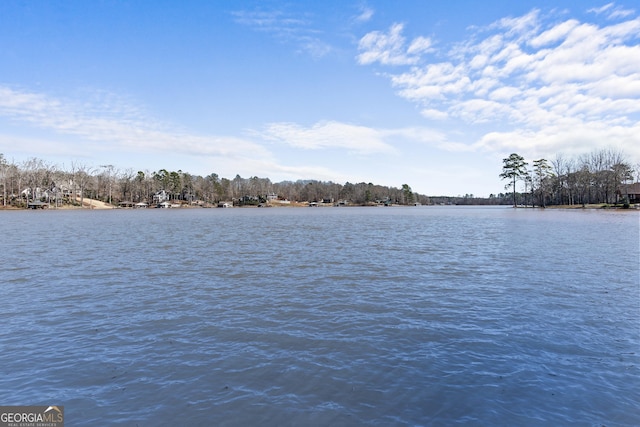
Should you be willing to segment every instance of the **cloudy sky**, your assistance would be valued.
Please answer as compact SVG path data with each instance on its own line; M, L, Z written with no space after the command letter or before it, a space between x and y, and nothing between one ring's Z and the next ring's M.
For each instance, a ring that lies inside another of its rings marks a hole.
M110 164L121 170L180 170L201 175L215 173L228 178L257 176L280 180L313 179L342 183L368 182L399 187L406 182L416 191L429 195L488 194L503 192L505 183L499 179L503 158L516 151L530 162L538 158L571 157L605 148L623 149L632 165L640 163L640 4L635 0L615 2L586 0L492 1L294 1L31 1L5 0L0 3L0 153L15 164L36 157L65 168L73 162L94 166Z

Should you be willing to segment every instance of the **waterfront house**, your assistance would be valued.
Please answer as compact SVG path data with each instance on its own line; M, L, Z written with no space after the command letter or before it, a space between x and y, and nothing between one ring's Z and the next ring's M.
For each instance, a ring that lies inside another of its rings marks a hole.
M625 184L621 186L618 193L620 200L624 200L628 197L629 204L635 204L640 203L640 181L632 184Z
M153 196L153 202L157 204L159 204L169 200L169 194L164 190L163 190L156 192Z
M29 187L30 188L27 188L21 192L23 198L27 199L32 198L37 200L42 199L48 198L49 196L49 190L38 187L33 188L33 189Z
M627 199L631 205L640 203L640 182L636 182L632 184L622 184L618 190L618 201L623 202Z
M73 190L75 187L75 195L76 197L80 197L80 192L77 188L77 187L72 180L69 180L68 183L63 183L57 186L59 191L63 197L72 197L74 192Z

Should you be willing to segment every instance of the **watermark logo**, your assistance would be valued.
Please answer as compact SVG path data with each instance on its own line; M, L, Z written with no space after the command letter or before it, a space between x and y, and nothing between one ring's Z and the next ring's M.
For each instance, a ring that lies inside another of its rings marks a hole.
M0 427L64 427L64 406L0 406Z

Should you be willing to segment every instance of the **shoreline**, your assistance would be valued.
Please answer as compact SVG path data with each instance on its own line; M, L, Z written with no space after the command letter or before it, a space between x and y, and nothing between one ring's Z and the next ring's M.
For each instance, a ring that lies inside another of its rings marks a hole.
M151 209L163 209L154 206L150 206L146 208L137 208L116 206L94 199L88 199L84 198L82 206L67 204L60 206L45 204L41 208L36 208L9 206L4 206L0 205L0 211L44 210L128 210ZM609 210L632 211L640 210L640 205L630 205L627 209L621 205L599 204L588 204L584 206L580 204L574 205L552 205L544 207L538 206L524 206L520 205L515 207L508 205L479 205L451 205L449 206L472 207L476 207L491 206L518 209L535 209L542 210L546 209L557 210ZM338 207L333 204L321 204L310 206L309 202L297 202L279 203L275 202L259 206L255 205L231 206L226 208L244 209L263 208L305 208L312 207L323 208ZM177 204L169 209L217 209L222 207L215 205L197 205ZM380 205L348 205L340 207L385 207ZM414 207L411 205L391 205L386 207ZM441 207L435 203L434 205L420 205L423 207Z

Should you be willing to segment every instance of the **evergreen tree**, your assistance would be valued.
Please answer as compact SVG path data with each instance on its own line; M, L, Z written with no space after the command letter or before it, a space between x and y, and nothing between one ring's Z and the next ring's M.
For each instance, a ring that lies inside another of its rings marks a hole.
M525 177L527 173L526 167L527 165L523 157L513 152L508 158L503 159L503 172L499 175L501 179L509 179L510 183L505 186L505 188L513 187L513 204L515 208L517 206L516 197L516 181Z

